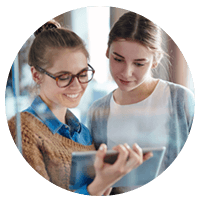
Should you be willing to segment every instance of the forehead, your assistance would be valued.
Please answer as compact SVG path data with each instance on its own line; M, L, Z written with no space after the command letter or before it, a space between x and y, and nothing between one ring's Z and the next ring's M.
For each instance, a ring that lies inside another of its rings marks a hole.
M51 67L50 68L51 72L65 71L72 72L72 73L75 72L79 71L87 66L87 58L85 54L82 50L72 49L60 49L58 50L54 50L50 59L50 63Z
M118 39L112 43L110 47L111 53L117 51L115 52L121 55L126 58L130 58L137 59L144 57L149 57L153 56L153 54L147 47L136 41L131 41L123 39Z

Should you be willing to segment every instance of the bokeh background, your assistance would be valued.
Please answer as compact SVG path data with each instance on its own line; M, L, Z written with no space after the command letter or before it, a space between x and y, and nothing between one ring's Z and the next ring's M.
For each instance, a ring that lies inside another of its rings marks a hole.
M93 81L89 83L86 92L83 97L80 104L77 108L71 109L74 113L81 121L82 123L86 124L87 120L86 119L88 109L94 101L107 94L117 87L112 78L109 72L109 65L108 60L105 55L107 47L108 35L110 30L113 25L123 13L128 12L127 10L111 7L85 7L64 13L54 18L56 20L63 26L72 30L80 36L84 40L90 55L90 63L96 71ZM19 111L19 112L27 108L32 102L34 97L30 91L34 83L33 82L31 76L30 67L27 63L29 49L34 39L34 35L31 35L24 44L17 55L9 74L6 89L6 111L7 119L9 119ZM154 77L159 78L177 83L187 87L194 92L194 87L190 71L186 61L180 50L171 38L163 31L162 35L163 41L163 49L169 55L162 59L160 64L154 72L153 70ZM18 94L15 93L17 89Z

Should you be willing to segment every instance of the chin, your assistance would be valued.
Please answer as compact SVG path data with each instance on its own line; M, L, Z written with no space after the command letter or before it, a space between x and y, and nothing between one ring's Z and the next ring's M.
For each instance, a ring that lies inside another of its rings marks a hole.
M123 91L128 92L133 90L137 88L139 85L131 86L126 86L118 85L118 86L122 92Z
M127 92L132 91L140 86L145 82L143 81L139 82L141 83L135 82L135 84L128 85L127 83L127 85L123 84L119 83L121 84L118 84L118 88L119 87L121 91L126 91Z
M79 97L74 99L68 98L66 98L65 95L63 99L62 97L61 103L63 107L70 108L75 108L79 105L82 95L80 96Z
M121 91L126 92L130 92L134 90L136 88L123 89L125 88L120 88Z
M67 103L66 102L65 107L70 108L75 108L79 105L80 101L72 103L70 102L71 103Z

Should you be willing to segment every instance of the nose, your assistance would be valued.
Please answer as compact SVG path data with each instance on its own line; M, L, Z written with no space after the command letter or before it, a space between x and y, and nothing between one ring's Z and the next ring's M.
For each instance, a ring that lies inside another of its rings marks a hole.
M68 86L71 88L80 88L81 87L81 83L79 81L77 77L74 77L71 81L70 85Z
M134 71L134 67L130 64L126 64L123 68L122 73L123 77L126 78L131 77L133 75Z

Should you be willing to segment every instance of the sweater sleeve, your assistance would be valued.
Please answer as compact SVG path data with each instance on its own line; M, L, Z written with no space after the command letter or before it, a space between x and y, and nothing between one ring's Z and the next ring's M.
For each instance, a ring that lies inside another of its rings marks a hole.
M30 130L25 126L22 125L21 127L22 141L22 152L23 156L28 163L41 175L48 180L50 180L50 177L49 177L45 167L45 162L44 164L43 156L39 148L38 142L36 138L37 137L34 137ZM12 136L16 144L16 127L15 118L13 118L7 122Z
M87 195L91 195L88 193L87 186L89 185L85 185L75 191L75 193Z
M189 90L188 89L185 93L185 98L184 96L185 101L185 105L186 115L188 124L188 128L190 132L192 126L194 114L194 109L195 105L194 94Z

